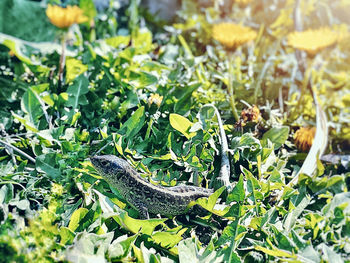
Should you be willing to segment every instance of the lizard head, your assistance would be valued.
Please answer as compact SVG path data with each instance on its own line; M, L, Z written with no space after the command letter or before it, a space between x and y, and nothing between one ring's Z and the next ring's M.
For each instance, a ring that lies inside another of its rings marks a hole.
M126 161L113 155L103 155L101 156L94 156L90 158L91 162L99 174L102 176L108 181L117 179L124 174L126 170L129 165Z

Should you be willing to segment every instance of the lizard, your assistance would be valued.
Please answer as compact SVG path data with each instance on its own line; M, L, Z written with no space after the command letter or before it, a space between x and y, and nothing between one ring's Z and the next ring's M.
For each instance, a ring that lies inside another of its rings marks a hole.
M138 211L141 217L149 219L149 213L154 214L159 214L169 216L181 215L187 212L187 208L190 203L201 197L209 197L213 192L213 190L200 187L186 185L182 186L165 187L160 185L156 185L151 183L145 179L125 160L113 155L103 155L99 156L94 156L90 158L91 162L97 171L109 185L115 188L127 202L132 207Z

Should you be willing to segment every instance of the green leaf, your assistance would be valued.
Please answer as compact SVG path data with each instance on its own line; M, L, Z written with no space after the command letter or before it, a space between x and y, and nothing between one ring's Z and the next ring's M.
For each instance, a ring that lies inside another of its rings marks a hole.
M152 235L152 240L153 238L154 242L166 248L172 248L180 242L183 238L183 236L182 236L187 230L187 228L180 229L179 232L177 227L176 230L176 231L169 230L165 232L166 231L161 231L157 232Z
M220 251L219 249L219 261L217 262L222 262L239 263L244 262L243 260L233 248L232 250L232 246L225 246L227 247L223 247ZM223 255L223 259L222 257L221 255ZM248 260L247 262L249 262Z
M120 236L115 240L111 244L108 249L108 253L109 259L114 260L112 261L116 260L121 259L127 256L127 255L130 251L138 235L137 234L129 237L126 235Z
M37 171L46 173L49 178L56 179L61 176L61 173L58 167L58 160L57 154L53 153L48 153L50 154L44 154L37 157L36 158L36 169Z
M1 6L0 5L0 11L4 10L0 15L4 22L2 28L0 28L0 32L1 32L29 41L54 41L57 28L50 23L46 16L44 6L39 2L30 1L22 0L1 0L0 2L5 2L5 6ZM1 7L5 8L1 10ZM12 23L8 23L9 20Z
M78 228L79 224L79 223L86 215L89 211L88 209L84 208L80 208L76 210L75 210L72 215L68 226L68 229L72 231L73 232Z
M189 263L198 262L198 253L196 245L192 238L188 238L186 239L181 241L178 246L179 256L179 262L184 263Z
M261 251L267 254L268 255L276 257L289 258L297 258L297 257L289 252L275 248L274 249L270 249L260 246L255 246L254 248L259 251Z
M239 202L243 202L245 198L245 193L243 179L243 175L241 175L238 181L235 186L229 194L227 198L227 202L231 202L234 201Z
M20 209L23 210L30 210L30 204L28 200L26 199L22 199L24 200L11 200L9 203L10 205L15 206Z
M9 185L3 185L0 189L0 204L8 204L13 197L14 189L13 185L11 184L7 184Z
M134 74L131 74L131 76L129 76L130 81L128 82L131 84L135 87L138 88L144 88L148 86L156 84L158 82L158 78L154 75L146 72L130 71Z
M97 14L97 12L93 1L91 0L80 0L79 3L80 8L84 11L84 15L87 16L91 21Z
M287 216L283 224L286 230L286 231L290 231L292 229L298 218L302 213L306 207L310 204L310 198L307 196L303 196L303 197L295 209L292 210ZM302 195L304 194L299 194Z
M322 251L319 252L321 252L325 261L325 262L334 263L343 263L344 261L341 256L337 253L331 248L330 248L328 244L322 243L316 248Z
M89 92L88 85L89 87L89 82L87 78L83 75L80 75L74 82L67 90L68 95L69 94L68 100L66 103L67 106L72 107L77 110L79 105L84 105L88 104L85 94Z
M201 206L207 210L213 212L214 212L213 209L215 205L217 200L222 193L225 189L225 186L223 186L217 190L207 198L200 198L196 200L193 204L197 204Z
M145 108L146 107L142 106L134 112L128 120L124 123L119 131L119 134L129 136L127 137L132 137L134 136L140 131L144 124L145 116Z
M127 46L130 42L130 36L117 36L113 37L105 39L105 42L109 45L115 48L118 48Z
M339 193L334 196L329 204L325 205L322 210L323 214L328 216L331 217L334 212L335 208L344 204L350 204L350 192L342 192L344 193ZM347 208L349 215L350 213L350 205L348 205Z
M144 27L137 30L137 33L132 39L133 46L136 48L138 54L143 54L148 52L152 50L153 49L152 38L152 33L145 27Z
M21 46L20 44L13 39L6 39L5 35L1 33L0 34L0 43L4 45L10 49L16 56L19 59L25 63L31 65L37 65L38 63L39 62L35 61L32 60L22 52L20 48Z
M75 236L74 232L68 228L66 227L62 227L60 230L60 235L61 239L60 243L64 245L69 244L71 244Z
M289 131L290 130L288 126L283 126L281 127L274 127L267 131L263 136L262 140L265 141L265 145L268 139L269 140L276 146L273 148L277 149L281 147L285 142L288 139Z
M180 115L176 114L170 114L169 121L170 119L170 125L175 129L181 133L188 139L189 139L195 136L197 134L194 132L189 132L189 129L192 127L193 123L186 118Z
M80 60L73 58L68 57L66 60L66 79L67 83L69 83L75 80L76 77L87 71L88 67L88 66L83 64Z
M29 121L33 126L37 128L38 126L39 120L43 113L42 107L40 103L38 95L30 88L28 88L26 92L24 94L21 101L21 107L24 112L28 115L29 119Z
M106 262L105 255L111 242L113 239L114 233L110 232L103 234L98 235L93 233L82 232L76 235L75 241L73 245L68 247L65 254L67 262L79 262L84 263L82 262L90 263L94 262L98 263Z
M120 213L122 214L113 217L114 220L122 227L126 229L135 234L140 232L141 233L149 235L152 235L153 231L154 231L155 227L161 224L167 220L168 219L156 219L142 220L136 219L129 217L127 213L125 212Z
M174 111L181 114L184 113L189 112L187 111L191 108L192 102L191 100L193 92L198 89L201 85L200 83L195 83L188 86L182 87L177 87L172 94L172 96L176 97L178 100L175 105L174 107Z

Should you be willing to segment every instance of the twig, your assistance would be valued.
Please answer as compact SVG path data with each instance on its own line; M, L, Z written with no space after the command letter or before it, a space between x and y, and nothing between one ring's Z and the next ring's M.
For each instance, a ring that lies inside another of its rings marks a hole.
M37 134L34 132L26 132L24 133L20 133L12 134L10 135L6 134L6 138L10 138L24 136L32 136Z
M9 147L20 154L27 158L27 159L31 161L32 161L35 165L36 161L35 159L24 152L16 147L2 140L0 140L0 143L4 144L5 146Z

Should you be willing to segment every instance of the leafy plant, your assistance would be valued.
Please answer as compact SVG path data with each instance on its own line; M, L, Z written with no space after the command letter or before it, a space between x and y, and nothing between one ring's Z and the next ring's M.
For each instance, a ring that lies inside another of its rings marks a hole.
M350 208L348 161L349 93L347 60L350 50L346 47L348 24L336 12L340 7L349 8L344 1L336 1L329 6L325 1L303 1L301 9L305 27L318 27L326 24L343 36L337 44L307 58L306 73L300 67L297 52L286 44L286 35L293 30L295 3L267 0L248 3L241 1L223 5L185 0L174 25L165 25L142 16L138 0L125 4L113 1L103 10L94 8L92 0L68 1L67 4L79 4L89 19L88 23L70 26L65 51L53 36L57 30L50 25L41 4L22 0L6 1L0 3L0 59L0 209L0 262L104 261L177 262L263 262L267 261L346 262L350 256L349 238ZM138 219L138 214L92 167L89 157L96 154L114 154L126 160L150 183L168 186L187 184L210 188L215 192L208 198L197 199L189 213L171 218L153 216L147 220ZM257 30L255 44L239 47L229 55L211 36L211 26L222 19L246 24ZM329 127L327 158L322 157L317 144L326 137L319 134L313 142L315 148L307 154L298 150L293 143L297 127L319 125ZM228 139L229 187L222 186L218 181L222 164L222 129ZM229 85L234 90L238 121L233 117L227 91ZM10 25L3 19L10 16L15 19ZM319 19L325 11L328 15L326 20Z

